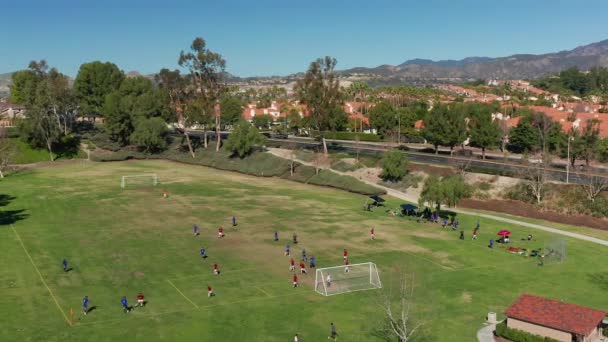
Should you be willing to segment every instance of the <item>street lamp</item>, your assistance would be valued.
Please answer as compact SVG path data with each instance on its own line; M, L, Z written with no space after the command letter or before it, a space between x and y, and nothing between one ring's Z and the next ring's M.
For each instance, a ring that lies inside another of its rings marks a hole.
M574 137L570 136L568 137L567 148L567 156L566 175L566 183L569 184L569 178L570 160L570 142L574 140Z

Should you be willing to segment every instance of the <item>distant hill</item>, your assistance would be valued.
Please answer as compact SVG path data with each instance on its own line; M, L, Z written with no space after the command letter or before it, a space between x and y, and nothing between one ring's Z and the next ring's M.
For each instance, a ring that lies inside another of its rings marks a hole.
M534 79L549 74L556 73L564 69L575 66L583 70L596 66L608 66L608 39L603 41L575 48L571 50L537 55L529 54L522 54L496 58L482 57L470 57L459 60L448 60L434 61L426 59L415 59L406 61L396 66L384 65L372 68L358 67L341 71L342 75L363 74L375 77L375 83L381 80L386 83L406 82L410 80L449 80L454 81L476 79Z

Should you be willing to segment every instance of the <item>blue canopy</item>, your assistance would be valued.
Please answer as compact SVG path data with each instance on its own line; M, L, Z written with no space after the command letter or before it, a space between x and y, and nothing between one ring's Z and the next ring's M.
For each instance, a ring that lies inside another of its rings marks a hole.
M382 198L377 195L372 195L374 196L370 196L369 198L378 203L386 202L384 201L386 200Z
M410 204L401 204L400 207L405 210L410 211L410 210L414 211L412 210L417 210L418 208L417 206Z

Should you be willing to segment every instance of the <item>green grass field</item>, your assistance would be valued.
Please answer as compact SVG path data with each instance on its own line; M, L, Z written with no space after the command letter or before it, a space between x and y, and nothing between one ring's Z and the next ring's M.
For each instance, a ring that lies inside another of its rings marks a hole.
M503 249L485 247L499 229L511 229L514 246L536 248L555 236L526 228L506 226L482 218L480 239L473 242L469 237L477 217L458 217L467 235L465 242L458 239L458 233L443 231L439 226L386 215L382 209L369 213L360 209L366 197L332 189L311 186L274 178L258 178L200 167L161 161L140 161L111 163L67 163L15 174L0 181L0 317L0 341L151 341L155 340L250 341L290 341L297 331L304 341L326 341L330 322L336 323L341 341L382 341L375 332L382 324L382 313L377 304L380 289L325 297L312 291L314 272L304 277L301 288L292 289L288 258L282 255L284 244L295 230L301 243L292 249L298 257L302 247L315 256L320 267L341 265L343 248L349 248L351 263L371 261L377 263L385 289L393 286L404 270L415 285L413 315L424 324L420 341L473 341L489 310L501 313L519 295L525 292L608 310L608 272L606 247L567 238L567 260L562 264L537 266L536 260L508 253ZM156 186L120 191L120 175L158 173L162 185ZM144 292L149 305L124 315L119 300L125 294L133 305L138 291ZM88 295L95 309L85 318L79 311L83 295ZM62 273L61 259L68 258L74 270ZM223 273L217 278L211 273L213 263L218 262ZM217 239L217 226L226 226L227 238ZM201 237L192 238L192 224L201 226ZM228 226L234 212L240 221L237 229ZM203 261L198 253L201 246L207 247L209 258ZM207 298L206 285L214 286L217 297ZM369 241L368 230L375 226L378 240ZM280 231L281 242L272 242L273 230ZM518 239L532 233L536 240L528 243ZM70 309L74 309L75 325L69 326ZM401 202L388 198L388 207L395 207ZM161 198L162 188L171 192L168 199Z

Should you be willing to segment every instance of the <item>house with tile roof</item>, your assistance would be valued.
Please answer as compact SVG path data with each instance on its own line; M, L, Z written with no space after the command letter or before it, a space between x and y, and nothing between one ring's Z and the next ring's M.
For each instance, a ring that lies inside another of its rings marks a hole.
M603 320L607 315L606 311L593 309L542 297L528 294L523 294L506 310L507 322L507 327L565 342L594 342L599 341L602 335L601 325Z

